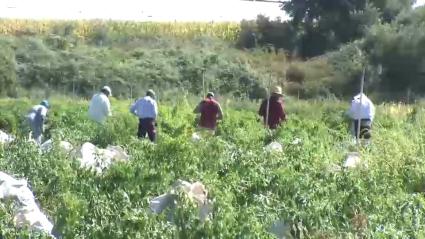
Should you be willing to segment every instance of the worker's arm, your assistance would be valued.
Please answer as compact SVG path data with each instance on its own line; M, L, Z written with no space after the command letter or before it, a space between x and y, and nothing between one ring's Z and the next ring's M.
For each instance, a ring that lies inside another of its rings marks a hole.
M284 103L282 100L280 103L280 108L281 110L280 114L280 118L282 121L286 121L286 115L285 110Z
M258 113L260 116L265 116L266 112L265 113L266 109L266 101L263 101L260 106Z
M41 120L40 124L41 124L40 128L41 127L43 133L45 130L45 125L47 118L47 113L48 109L45 107L41 107L38 113L40 116Z
M112 115L111 110L111 108L109 99L106 99L104 102L104 111L105 115L111 116Z
M47 118L47 114L48 110L46 107L42 107L40 111L40 115L42 119L43 123L45 122Z
M370 108L370 120L373 121L375 116L375 107L371 101L369 106Z
M349 112L348 110L347 114L350 118L354 119L357 111L359 110L358 108L358 104L356 104L355 100L353 100L350 107Z
M193 113L197 114L201 113L202 103L201 101L196 107L193 112Z
M130 108L130 112L134 115L137 115L136 108L137 110L137 105L138 101L136 101L136 102L132 104Z
M153 104L154 106L154 118L156 119L158 115L158 106L156 101L155 100Z

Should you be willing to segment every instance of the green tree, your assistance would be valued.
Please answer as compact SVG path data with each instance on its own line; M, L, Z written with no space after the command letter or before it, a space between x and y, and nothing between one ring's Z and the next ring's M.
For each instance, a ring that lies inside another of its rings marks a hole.
M15 96L16 94L16 87L17 83L16 70L15 71L16 65L14 52L13 50L10 46L6 45L0 45L0 96Z
M412 0L373 0L369 1L363 0L335 0L331 1L325 0L319 0L315 1L307 0L293 0L282 3L282 7L292 19L290 23L301 32L299 44L301 56L310 57L322 54L328 50L335 49L342 44L358 39L364 36L367 28L381 21L390 22L402 11L410 8L413 2Z
M403 93L404 96L407 91L411 91L418 94L425 92L425 33L417 30L425 28L425 8L419 8L412 12L407 12L399 16L393 24L380 24L375 26L370 30L365 39L365 48L369 54L371 63L375 65L382 65L382 73L381 80L377 86L377 90L395 93Z

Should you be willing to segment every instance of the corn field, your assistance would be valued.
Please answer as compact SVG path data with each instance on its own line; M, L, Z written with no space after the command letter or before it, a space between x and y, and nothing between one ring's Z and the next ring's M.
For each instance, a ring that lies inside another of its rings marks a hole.
M7 19L0 19L0 34L17 36L28 35L47 35L51 34L66 35L73 35L83 40L90 39L94 35L99 33L124 36L130 39L146 36L167 36L187 39L191 39L202 36L208 36L217 38L228 41L234 41L237 37L241 26L237 23L226 22L220 23L208 22L210 23L194 22L166 22L162 23L152 22L109 21L94 20L82 21L66 21L48 20L44 21Z

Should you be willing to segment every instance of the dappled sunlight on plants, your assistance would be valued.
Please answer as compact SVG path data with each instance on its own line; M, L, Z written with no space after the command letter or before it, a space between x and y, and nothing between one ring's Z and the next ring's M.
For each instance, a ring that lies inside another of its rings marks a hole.
M348 104L334 100L302 101L287 99L288 122L275 132L265 130L256 115L257 104L229 100L223 105L225 116L219 125L215 136L202 135L200 140L192 141L192 134L197 132L196 117L191 110L197 101L185 98L174 101L162 101L159 106L158 139L156 144L137 139L137 119L128 113L131 101L112 100L112 117L103 125L91 122L87 116L87 101L60 99L50 99L52 106L47 124L46 139L51 138L57 142L64 140L76 147L87 141L102 149L110 145L120 145L129 155L131 160L112 165L101 174L82 169L77 161L53 143L53 150L42 153L34 144L28 144L22 116L31 105L32 100L0 100L0 122L3 130L16 136L16 140L0 147L0 169L19 178L26 178L39 203L55 226L53 231L67 238L273 238L269 228L280 223L293 238L385 238L406 235L419 238L425 229L419 219L425 215L423 193L425 189L425 165L422 160L425 154L423 120L425 113L416 105L379 105L371 144L359 149L361 167L343 168L347 154L358 149L349 135L349 123L345 115ZM198 209L182 196L176 207L157 215L150 212L149 201L167 191L179 179L191 182L201 181L208 190L208 198L213 204L210 220L200 221ZM28 233L12 227L9 208L0 208L0 224L7 225L0 229L0 234L11 238ZM265 147L273 142L280 144L283 151L269 151ZM168 219L171 212L174 220Z

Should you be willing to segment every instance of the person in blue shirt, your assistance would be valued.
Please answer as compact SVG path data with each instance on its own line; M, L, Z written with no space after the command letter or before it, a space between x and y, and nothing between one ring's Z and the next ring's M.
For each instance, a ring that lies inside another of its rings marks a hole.
M155 100L155 92L152 90L148 90L145 97L139 99L130 107L130 112L139 118L138 134L137 132L138 138L145 138L147 134L151 142L155 142L156 138L156 120L158 113L158 109L157 104Z
M44 131L44 123L46 119L48 110L50 107L48 100L44 100L38 105L33 106L28 115L27 114L27 119L30 126L31 130L32 139L34 139L36 143L41 144L42 139L42 135Z

